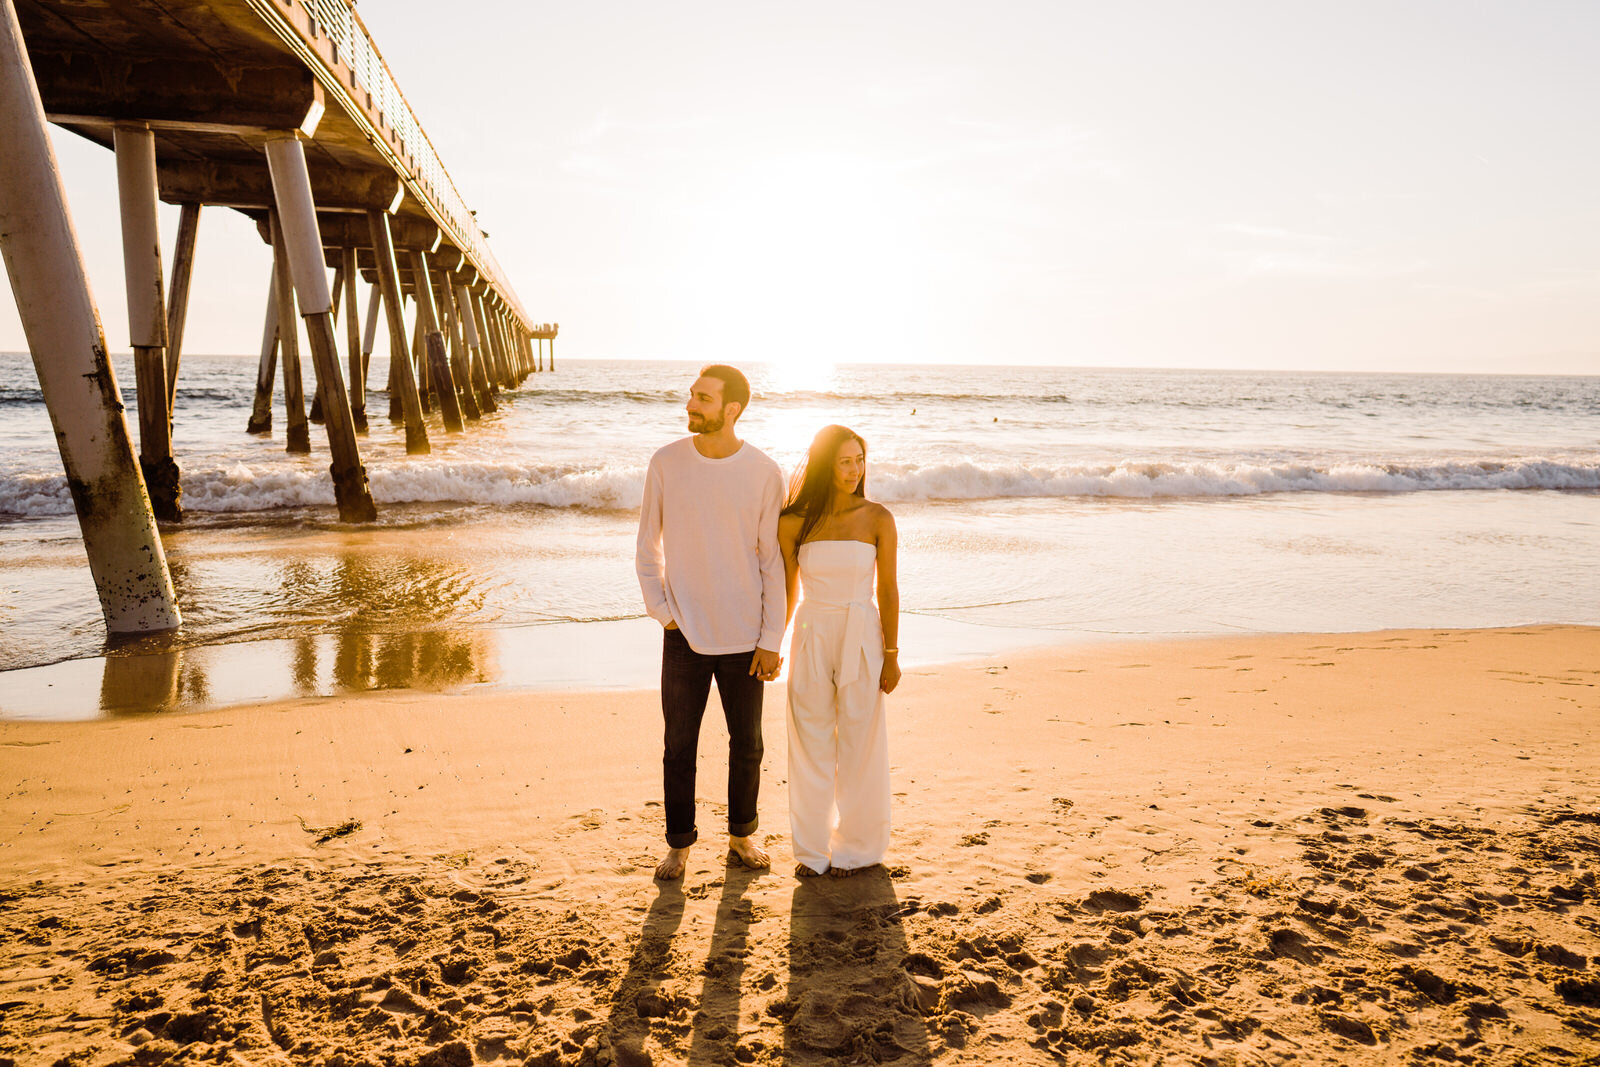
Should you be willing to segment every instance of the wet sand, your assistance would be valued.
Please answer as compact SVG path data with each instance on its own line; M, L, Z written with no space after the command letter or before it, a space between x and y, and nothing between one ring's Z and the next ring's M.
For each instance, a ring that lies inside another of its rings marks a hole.
M717 833L726 736L711 713L701 755L702 835L682 885L651 881L660 843L658 712L654 692L389 692L101 722L0 722L1 1064L178 1063L445 1064L1234 1062L1238 1063L1600 1063L1600 629L1530 628L1253 637L1047 649L913 669L892 701L891 732L896 829L888 865L847 879L794 879L787 847L781 686L770 687L762 834L775 855L770 873L726 866Z

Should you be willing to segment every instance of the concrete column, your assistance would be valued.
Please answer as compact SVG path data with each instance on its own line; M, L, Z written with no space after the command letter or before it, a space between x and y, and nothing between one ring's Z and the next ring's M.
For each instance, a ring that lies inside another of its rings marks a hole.
M156 164L153 132L145 125L117 124L113 131L118 182L129 327L134 355L140 430L140 462L155 514L163 521L182 520L180 475L173 457L166 358L167 326L157 204Z
M553 324L552 335L550 339L549 352L549 359L548 370L553 372L555 368L554 357L554 342L559 330L559 324Z
M0 0L0 140L0 247L61 457L108 631L116 635L172 630L181 625L181 616L152 509L132 445L119 392L71 222L39 95L12 0Z
M270 434L272 423L271 405L273 380L276 373L278 345L278 315L276 269L275 263L269 281L265 316L258 369L258 376L252 413L246 431L252 434Z
M371 209L367 214L373 242L379 289L386 312L391 351L391 419L393 415L393 397L400 396L406 430L407 454L428 454L431 449L423 419L416 378L407 347L408 331L405 324L398 271L387 213Z
M170 414L175 406L176 385L184 335L201 205L193 202L182 204L168 297L167 321L168 345L166 358L168 382L168 409Z
M355 248L347 247L341 250L342 272L347 281L344 293L347 343L347 355L350 379L349 393L354 429L360 433L368 432L368 425L365 406L365 366L362 339L362 325L359 316L359 300L356 285L358 275Z
M330 310L333 321L337 322L341 293L343 289L344 277L342 264L336 268L330 301ZM312 423L320 425L325 424L325 417L322 410L322 392L320 387L313 390L309 419ZM313 361L314 376L318 373ZM319 387L321 377L317 374Z
M498 394L500 388L507 383L503 354L500 348L497 334L492 325L485 309L481 287L473 289L472 295L474 318L484 342L483 350L487 357L491 394Z
M433 413L435 392L428 364L423 323L419 307L413 317L413 326L409 351L420 393L422 410L425 415Z
M369 373L371 358L375 345L376 330L380 308L380 290L375 283L370 290L361 349L363 391Z
M466 285L458 283L455 287L456 301L460 314L467 347L471 359L472 381L478 394L481 408L486 412L494 412L497 408L490 384L486 363L486 348L477 326L474 299Z
M520 387L530 371L519 332L503 307L500 314L501 328L505 335L509 350L513 353L514 383Z
M481 413L474 394L469 353L466 346L460 310L457 306L453 286L448 272L439 272L439 305L444 311L448 328L452 373L459 388L461 408L465 417L475 421L481 418Z
M520 354L512 344L510 334L506 327L503 309L491 295L489 299L489 309L490 323L500 341L505 356L507 375L507 388L515 388L521 379L520 363Z
M350 403L339 365L322 242L317 224L303 145L294 135L269 140L265 146L281 230L289 253L289 260L315 364L332 459L330 470L342 522L370 522L377 517L366 472L360 458Z
M537 360L535 367L536 372L542 372L544 365L544 338L537 338L538 345Z
M414 289L418 307L419 330L424 342L429 376L439 400L446 432L459 432L463 430L462 414L434 302L432 280L426 253L414 250L411 254L414 277Z
M274 208L269 214L274 256L279 333L286 416L286 452L306 455L311 452L308 420L305 405L298 344L299 332L296 326L298 315L296 296L292 281L287 249L278 214Z

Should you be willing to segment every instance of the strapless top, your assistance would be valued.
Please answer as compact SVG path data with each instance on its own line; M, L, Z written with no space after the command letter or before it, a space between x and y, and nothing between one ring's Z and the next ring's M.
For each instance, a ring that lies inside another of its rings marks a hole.
M840 654L838 684L844 685L858 678L864 653L868 664L881 663L882 655L881 627L873 601L877 550L875 545L853 540L820 540L803 543L798 550L799 570L803 593L796 615L797 635L817 613L845 613L846 619Z

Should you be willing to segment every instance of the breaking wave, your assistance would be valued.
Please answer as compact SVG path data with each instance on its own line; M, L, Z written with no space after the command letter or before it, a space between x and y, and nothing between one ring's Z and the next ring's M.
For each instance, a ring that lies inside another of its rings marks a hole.
M1275 493L1400 493L1447 490L1600 490L1600 463L1526 458L1501 461L1467 460L1417 464L1346 462L1319 465L1296 463L1122 463L1051 466L985 466L965 462L920 466L882 463L872 469L870 487L872 496L891 502L1076 497L1144 499L1254 496ZM628 510L640 506L644 467L594 468L497 462L451 462L412 460L394 468L368 467L374 498L381 504L436 503ZM326 471L239 463L183 471L183 506L197 512L236 513L334 505L332 483ZM0 473L0 514L29 517L72 514L72 505L65 478L58 473Z

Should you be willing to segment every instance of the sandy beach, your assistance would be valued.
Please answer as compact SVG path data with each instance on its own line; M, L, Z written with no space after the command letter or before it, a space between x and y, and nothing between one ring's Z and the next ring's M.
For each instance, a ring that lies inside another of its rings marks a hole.
M1 1063L589 1064L700 1063L1600 1063L1600 629L1529 627L1106 644L1005 654L910 672L891 702L895 835L888 866L845 879L796 880L788 852L781 686L769 687L761 833L775 857L770 873L727 866L719 840L725 735L714 712L702 737L701 840L682 885L651 880L662 837L656 693L379 693L175 715L0 724Z

